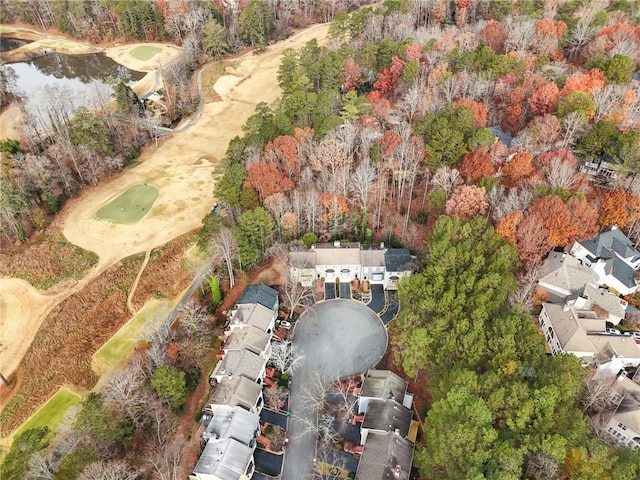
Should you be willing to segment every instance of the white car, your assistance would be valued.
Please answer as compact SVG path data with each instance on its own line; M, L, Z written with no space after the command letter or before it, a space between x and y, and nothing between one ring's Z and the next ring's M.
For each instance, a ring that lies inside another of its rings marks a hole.
M280 321L279 326L285 329L290 329L292 325L290 322L283 320L284 321Z
M614 335L621 335L621 333L618 329L612 328L607 328L606 331L607 334Z

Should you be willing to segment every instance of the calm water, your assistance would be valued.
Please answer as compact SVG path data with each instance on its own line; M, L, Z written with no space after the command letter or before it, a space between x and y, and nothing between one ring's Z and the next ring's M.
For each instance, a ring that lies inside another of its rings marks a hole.
M131 85L145 76L146 73L133 71L115 62L103 53L75 55L68 55L52 52L46 55L24 62L6 64L0 67L10 73L15 80L13 89L15 94L24 99L26 110L31 113L39 129L49 128L48 121L39 112L48 110L65 111L70 114L81 106L92 107L105 104L113 93L112 85L121 81Z
M9 51L22 46L26 44L31 43L31 41L7 37L0 36L0 52Z

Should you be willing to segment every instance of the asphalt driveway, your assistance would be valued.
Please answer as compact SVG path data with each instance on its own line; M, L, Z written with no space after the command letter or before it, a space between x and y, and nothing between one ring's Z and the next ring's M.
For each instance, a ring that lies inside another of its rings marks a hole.
M316 451L316 434L309 426L317 423L317 411L305 404L305 392L312 388L313 376L318 373L325 378L343 377L363 372L376 365L382 357L386 349L387 341L386 329L378 316L366 306L358 302L340 299L318 302L303 314L297 322L293 342L298 349L304 353L304 358L294 373L290 396L291 417L287 434L290 440L286 453L282 478L286 480L303 480L312 478L312 464Z
M325 300L335 299L336 298L336 294L335 283L331 282L327 283L325 283Z
M371 284L371 300L367 306L377 314L383 311L385 307L385 297L384 292L383 285L379 284Z
M264 472L267 472L271 476L278 476L281 472L283 461L283 455L277 455L257 447L254 452L254 459L256 467Z
M350 282L341 282L339 288L339 290L340 298L345 299L351 299L351 287Z

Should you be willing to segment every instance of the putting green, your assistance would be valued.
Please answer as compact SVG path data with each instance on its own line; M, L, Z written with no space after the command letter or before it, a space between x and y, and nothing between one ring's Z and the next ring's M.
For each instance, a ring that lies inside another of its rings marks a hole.
M146 45L142 45L135 48L128 53L137 60L146 61L152 58L157 54L162 52L162 48L151 46Z
M53 435L57 428L64 419L66 413L69 408L79 403L81 399L80 396L65 388L62 388L43 406L25 423L16 431L15 435L30 429L47 426L51 429Z
M157 188L147 183L133 186L109 203L98 210L96 214L97 218L104 219L116 223L131 224L135 223L145 216L150 210L158 196L159 192Z

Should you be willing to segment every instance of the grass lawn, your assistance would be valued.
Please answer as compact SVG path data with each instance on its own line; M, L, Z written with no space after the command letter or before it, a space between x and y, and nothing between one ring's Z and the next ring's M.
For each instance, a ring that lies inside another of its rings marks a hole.
M13 28L1 25L0 26L0 33L6 33L13 32L16 30Z
M17 430L16 435L29 429L47 426L54 432L63 420L66 413L69 408L77 404L81 401L81 397L65 388L62 388L42 407L24 424Z
M129 52L131 56L138 60L145 61L150 59L154 57L158 53L162 52L162 48L153 46L142 45L137 47Z
M156 319L162 314L166 314L166 302L155 300L151 300L139 311L137 315L130 320L102 347L95 354L95 358L105 365L111 367L115 367L125 360L133 350L140 339L141 334L145 326L152 320Z
M98 210L96 214L97 218L108 220L115 223L132 224L137 222L149 212L159 194L158 188L146 183L133 186L109 203Z

